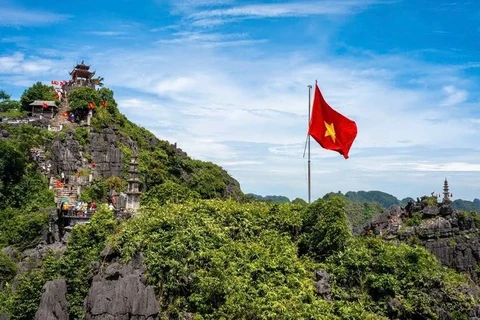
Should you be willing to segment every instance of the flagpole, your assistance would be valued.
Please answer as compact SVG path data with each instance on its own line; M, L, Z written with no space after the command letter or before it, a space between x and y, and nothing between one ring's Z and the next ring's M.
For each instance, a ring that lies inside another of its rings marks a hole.
M311 170L310 149L310 135L311 134L307 133L307 139L308 159L308 202L310 205L311 201ZM309 90L308 99L308 125L307 129L310 125L311 111L311 93L312 85L308 85L308 92Z

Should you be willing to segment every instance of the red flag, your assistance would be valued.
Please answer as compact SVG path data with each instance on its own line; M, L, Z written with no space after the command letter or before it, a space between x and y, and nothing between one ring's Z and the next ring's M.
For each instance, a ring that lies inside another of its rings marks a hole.
M308 134L309 133L323 148L339 152L346 159L348 159L348 154L352 144L356 137L357 133L357 127L355 122L347 118L330 107L323 97L317 85L316 84L312 110Z
M48 108L48 104L44 102L43 101L42 106L43 109L47 109Z

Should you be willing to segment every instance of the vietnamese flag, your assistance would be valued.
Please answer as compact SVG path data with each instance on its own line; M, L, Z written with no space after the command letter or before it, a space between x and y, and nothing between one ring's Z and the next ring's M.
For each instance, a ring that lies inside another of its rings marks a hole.
M312 111L308 132L323 148L339 152L346 159L348 159L348 154L357 134L357 128L356 123L336 111L330 107L323 97L316 83L313 102Z

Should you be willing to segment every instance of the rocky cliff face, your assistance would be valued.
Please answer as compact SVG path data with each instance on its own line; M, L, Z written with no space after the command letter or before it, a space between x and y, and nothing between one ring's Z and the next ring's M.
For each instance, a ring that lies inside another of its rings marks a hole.
M86 298L84 304L87 320L113 320L111 319L125 320L129 319L136 320L155 320L159 319L159 310L158 303L155 296L154 289L146 284L145 276L146 268L142 256L138 255L127 265L123 265L118 262L112 262L102 271L93 277L93 281ZM109 260L108 248L104 253L106 260Z
M121 176L124 168L124 156L120 148L120 144L124 144L134 149L136 145L132 140L123 138L117 134L113 128L107 127L99 131L90 131L88 142L85 146L81 146L75 136L74 131L70 131L63 135L57 136L53 143L51 150L52 173L58 175L63 172L66 174L75 174L79 168L90 166L86 158L91 159L95 164L95 173L103 177Z
M44 286L44 292L43 292L39 307L35 315L35 320L68 320L68 313L67 308L68 304L66 299L67 289L67 285L65 279L56 279L58 280L48 281Z
M372 231L370 234L382 235L385 239L415 243L423 246L437 257L442 264L453 268L460 272L467 273L478 283L478 269L480 265L480 229L477 228L475 216L459 212L453 211L449 204L444 204L437 206L424 206L417 214L422 220L415 226L406 226L406 212L403 208L395 206L371 222L366 229Z

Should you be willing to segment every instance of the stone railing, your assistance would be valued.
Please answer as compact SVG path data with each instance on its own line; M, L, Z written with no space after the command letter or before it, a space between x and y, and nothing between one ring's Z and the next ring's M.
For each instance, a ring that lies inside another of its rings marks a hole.
M41 116L38 116L34 117L30 117L18 119L14 119L10 120L8 118L4 118L3 117L2 122L9 124L16 125L22 124L26 124L39 121L43 119Z
M58 132L62 130L63 129L63 125L56 126L48 125L48 131Z

